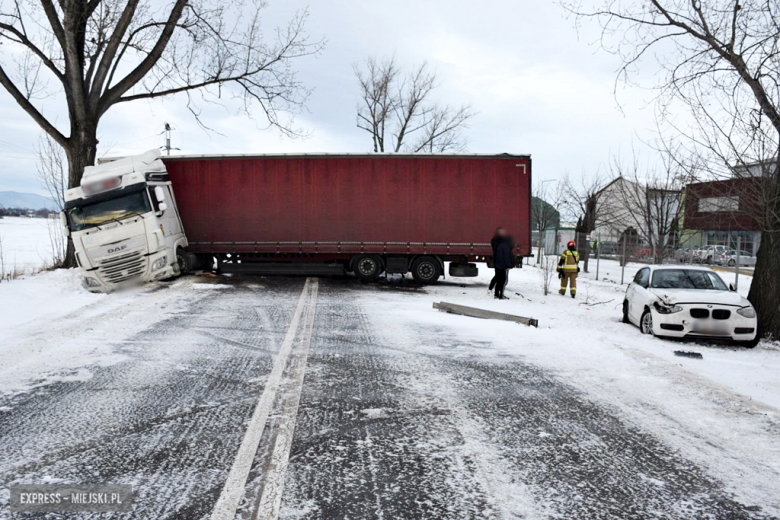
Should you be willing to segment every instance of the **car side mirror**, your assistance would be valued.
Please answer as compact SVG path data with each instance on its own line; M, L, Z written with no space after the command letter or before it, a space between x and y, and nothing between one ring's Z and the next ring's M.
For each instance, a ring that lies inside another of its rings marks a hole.
M158 203L163 203L165 200L165 192L161 186L156 186L154 189L155 197Z
M735 286L733 284L729 284L729 290L733 292L737 291L736 290Z
M66 213L64 211L60 212L60 218L64 231L65 236L70 236L70 231L68 226L68 222Z

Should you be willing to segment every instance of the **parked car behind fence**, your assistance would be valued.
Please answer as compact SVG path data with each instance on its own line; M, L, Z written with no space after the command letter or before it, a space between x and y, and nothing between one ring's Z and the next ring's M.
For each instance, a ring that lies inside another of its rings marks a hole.
M723 265L731 267L736 266L738 261L740 266L755 266L756 262L756 257L747 251L740 251L738 259L737 250L729 250L717 256L715 262L719 265Z

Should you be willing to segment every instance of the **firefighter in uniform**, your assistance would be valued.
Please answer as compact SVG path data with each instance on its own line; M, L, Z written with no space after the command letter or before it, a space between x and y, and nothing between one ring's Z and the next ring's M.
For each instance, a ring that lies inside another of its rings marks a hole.
M567 283L570 287L571 298L575 298L576 292L576 280L580 269L578 264L580 259L579 254L576 250L576 243L570 240L567 245L567 249L563 252L559 261L557 269L561 284L559 294L564 295L566 294Z

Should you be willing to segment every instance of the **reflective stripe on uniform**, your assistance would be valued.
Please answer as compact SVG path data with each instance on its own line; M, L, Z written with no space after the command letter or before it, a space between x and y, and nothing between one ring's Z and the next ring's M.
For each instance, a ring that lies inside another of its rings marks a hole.
M578 251L573 252L566 250L562 253L562 257L564 261L564 265L560 268L566 271L576 271L578 267L579 257Z

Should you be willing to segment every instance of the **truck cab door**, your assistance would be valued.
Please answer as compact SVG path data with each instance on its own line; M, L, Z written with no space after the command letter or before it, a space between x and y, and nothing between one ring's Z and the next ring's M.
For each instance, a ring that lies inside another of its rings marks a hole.
M174 242L183 232L182 224L179 217L177 205L169 185L163 185L161 186L155 186L153 190L152 197L165 240L167 246L172 247ZM159 187L164 194L164 199L165 209L162 211L161 202L157 199L156 192Z

